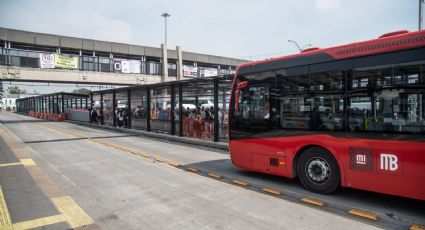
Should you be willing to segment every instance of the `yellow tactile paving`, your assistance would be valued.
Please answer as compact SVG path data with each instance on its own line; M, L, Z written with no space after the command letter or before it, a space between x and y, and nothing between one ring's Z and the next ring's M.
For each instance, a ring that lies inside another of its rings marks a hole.
M75 228L87 225L93 224L94 222L86 212L82 209L80 207L71 197L67 196L64 196L60 197L52 198L52 202L54 203L57 208L62 214L68 223L70 224L71 228Z
M9 212L7 206L4 196L3 191L1 185L0 187L0 229L3 230L12 230L12 224Z
M31 159L27 158L25 159L20 159L20 162L25 166L34 166L37 164Z
M25 221L13 224L13 229L16 230L21 230L37 228L42 227L48 225L54 224L67 221L63 215L55 215L53 216L45 217L33 220Z

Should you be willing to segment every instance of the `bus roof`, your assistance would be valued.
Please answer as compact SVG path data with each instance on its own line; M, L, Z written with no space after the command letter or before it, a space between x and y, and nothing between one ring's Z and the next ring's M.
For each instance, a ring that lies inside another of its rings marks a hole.
M290 55L258 61L245 63L239 66L238 70L239 74L251 73L260 71L277 69L278 68L285 68L310 64L350 58L375 54L421 47L425 47L425 30L411 32L404 30L385 34L375 39L347 44L328 48L313 48L307 49L297 54Z

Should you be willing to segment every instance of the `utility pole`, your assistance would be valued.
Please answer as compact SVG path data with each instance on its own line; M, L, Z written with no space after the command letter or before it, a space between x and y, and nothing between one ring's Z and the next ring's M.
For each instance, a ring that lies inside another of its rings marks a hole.
M419 0L419 17L418 30L422 30L423 26L423 5L425 1L425 0Z

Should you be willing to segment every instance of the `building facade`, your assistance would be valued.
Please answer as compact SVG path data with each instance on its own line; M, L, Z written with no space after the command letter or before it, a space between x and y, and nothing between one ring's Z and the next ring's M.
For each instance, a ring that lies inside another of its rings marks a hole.
M238 65L247 62L244 60L183 51L178 45L175 50L169 49L163 44L159 48L104 41L47 34L3 28L0 27L0 57L1 79L15 81L89 83L127 85L137 85L187 79L226 75L234 73Z

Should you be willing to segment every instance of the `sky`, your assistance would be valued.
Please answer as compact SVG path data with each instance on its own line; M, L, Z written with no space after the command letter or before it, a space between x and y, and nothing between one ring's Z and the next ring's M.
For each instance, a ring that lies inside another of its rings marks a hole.
M256 60L286 55L298 52L297 46L287 40L294 40L302 47L308 44L322 48L375 38L385 33L404 29L418 30L418 0L258 0L122 0L118 1L96 0L0 0L0 27L92 39L127 43L146 46L159 47L164 41L164 18L160 16L165 11L171 15L168 19L168 49L174 49L178 44L185 51L251 60Z

